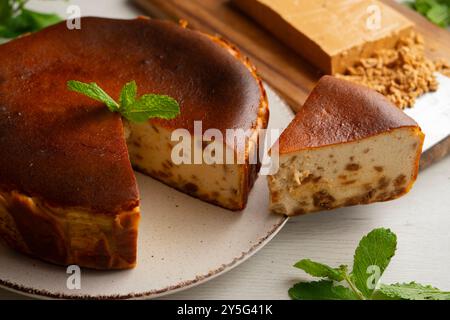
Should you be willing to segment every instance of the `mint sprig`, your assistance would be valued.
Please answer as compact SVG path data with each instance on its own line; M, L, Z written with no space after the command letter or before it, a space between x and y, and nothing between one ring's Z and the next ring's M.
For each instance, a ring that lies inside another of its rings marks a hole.
M296 283L289 291L290 297L295 300L450 300L450 292L444 292L436 288L415 283L385 285L379 284L379 280L389 264L396 251L397 241L396 235L388 229L380 228L372 231L361 240L354 256L353 271L349 273L346 265L335 268L307 259L297 262L294 266L314 277L323 278L319 281ZM338 283L345 283L345 287Z
M85 95L97 101L104 103L108 108L112 112L120 113L124 118L132 122L144 122L152 118L159 118L168 120L176 118L180 113L180 106L176 100L166 95L147 94L137 97L137 85L135 80L125 84L120 93L119 102L117 102L110 96L99 86L95 83L84 83L79 81L71 80L67 84L69 90Z

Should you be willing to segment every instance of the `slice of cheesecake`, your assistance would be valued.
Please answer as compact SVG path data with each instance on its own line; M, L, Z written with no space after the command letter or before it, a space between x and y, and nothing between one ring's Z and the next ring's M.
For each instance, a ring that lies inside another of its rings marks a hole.
M69 30L64 22L0 46L0 239L19 251L52 263L102 269L126 269L136 266L139 211L139 195L133 167L180 190L205 201L233 210L243 209L260 167L259 162L249 161L257 148L256 136L267 126L269 114L267 100L262 84L248 60L230 45L220 39L181 27L174 23L148 19L118 20L88 17L82 19L80 30ZM170 95L180 103L181 115L172 121L154 120L144 123L127 125L128 135L120 115L109 112L104 105L67 89L68 80L97 83L117 101L122 85L134 79L139 87L139 95L150 93ZM211 128L225 135L227 129L240 129L250 132L254 143L249 143L241 150L224 139L215 141L235 153L244 153L244 160L226 165L204 164L175 164L171 156L174 144L170 136L176 129L184 130L190 138L195 139L194 121L201 121L203 129L199 136Z
M313 91L290 125L282 134L279 140L280 167L278 172L268 178L271 193L270 206L273 212L290 216L348 206L391 200L406 194L411 188L417 176L424 135L415 121L393 105L383 96L367 88L328 76L324 76ZM277 152L275 147L272 152Z

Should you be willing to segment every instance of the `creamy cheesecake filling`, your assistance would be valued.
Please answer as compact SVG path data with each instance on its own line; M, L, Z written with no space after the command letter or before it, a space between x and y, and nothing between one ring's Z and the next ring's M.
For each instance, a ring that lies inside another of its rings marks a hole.
M340 207L394 199L408 192L416 178L418 162L422 145L421 133L419 128L406 127L387 132L358 141L309 149L280 156L280 171L275 175L269 177L269 184L271 191L271 209L276 213L292 215L331 209Z
M171 140L172 131L160 126L147 123L142 124L128 123L129 133L127 141L131 162L136 169L175 188L205 201L233 210L241 209L245 206L246 198L246 164L194 164L193 160L190 164L175 164L172 158L172 150L180 142ZM227 150L227 146L222 145L223 150ZM232 149L227 151L234 152Z

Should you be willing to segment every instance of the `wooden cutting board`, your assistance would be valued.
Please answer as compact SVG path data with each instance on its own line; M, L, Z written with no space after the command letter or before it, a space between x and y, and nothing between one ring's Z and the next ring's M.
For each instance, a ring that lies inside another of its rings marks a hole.
M311 65L236 8L227 0L132 0L138 5L147 11L151 17L178 20L186 20L191 28L213 34L221 35L235 44L248 56L256 66L260 75L291 107L295 112L300 108L322 74L318 69ZM416 29L426 38L427 48L427 55L431 58L443 58L450 62L450 32L434 25L420 15L403 5L399 4L392 0L381 0L402 13L416 23ZM422 170L450 153L450 135L441 142L437 144L422 155L421 166Z

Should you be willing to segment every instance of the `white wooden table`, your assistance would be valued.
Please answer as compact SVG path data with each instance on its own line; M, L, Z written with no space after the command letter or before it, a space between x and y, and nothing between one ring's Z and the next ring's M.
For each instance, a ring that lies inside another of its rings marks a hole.
M368 206L349 208L291 219L285 227L275 239L248 261L226 274L201 286L167 297L173 299L288 299L287 290L295 281L308 279L303 273L293 268L292 264L303 258L309 258L335 265L352 263L354 249L362 236L377 227L389 227L398 235L398 248L397 253L382 280L384 283L411 281L416 281L436 286L450 291L450 156L441 162L421 173L417 182L410 194L396 201ZM80 4L84 15L91 15L130 18L142 13L124 0L73 0L69 2L36 1L30 3L36 9L56 11L63 15L68 4ZM0 289L0 299L19 299L23 297Z

